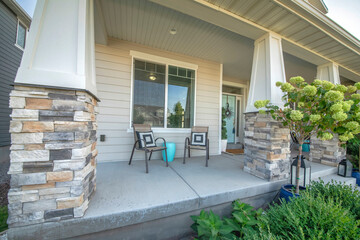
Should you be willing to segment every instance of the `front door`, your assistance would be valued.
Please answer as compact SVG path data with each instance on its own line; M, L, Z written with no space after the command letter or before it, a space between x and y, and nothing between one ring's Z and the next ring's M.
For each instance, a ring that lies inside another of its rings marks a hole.
M223 94L222 97L222 105L225 109L226 116L225 121L226 121L227 137L228 143L236 143L236 125L237 119L236 96L227 94Z

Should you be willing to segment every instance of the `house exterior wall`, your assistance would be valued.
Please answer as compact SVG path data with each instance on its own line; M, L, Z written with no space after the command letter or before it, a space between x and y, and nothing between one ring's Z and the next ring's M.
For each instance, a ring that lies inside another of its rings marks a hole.
M16 15L0 0L0 69L0 147L6 146L10 145L10 140L9 125L10 119L11 109L9 109L9 94L13 87L11 86L14 82L15 77L22 58L23 51L15 46L17 29L17 23L18 21Z
M310 83L316 78L317 72L317 66L294 56L286 53L284 53L284 61L286 77L287 82L290 78L296 76L301 76L309 83Z
M219 153L219 124L220 112L219 114L221 87L221 64L165 51L129 42L113 39L109 39L108 46L96 45L96 72L98 95L101 101L99 104L98 127L98 140L100 135L105 134L106 138L105 142L98 141L98 148L99 152L98 159L99 162L116 161L125 161L129 160L134 141L133 134L130 129L131 74L132 62L131 50L167 58L170 59L198 65L196 81L196 88L195 125L202 126L209 126L210 154L214 155ZM154 131L155 137L164 137L167 141L176 143L176 157L183 157L184 143L186 137L190 136L190 131L174 131L164 132L160 130L160 132ZM134 159L144 160L143 152L135 151ZM194 151L192 155L204 155L206 151ZM160 158L159 152L153 157Z

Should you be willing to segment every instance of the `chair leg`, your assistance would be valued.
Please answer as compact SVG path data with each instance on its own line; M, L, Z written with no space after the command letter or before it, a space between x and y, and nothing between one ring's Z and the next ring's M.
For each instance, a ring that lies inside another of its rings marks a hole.
M167 152L167 148L165 148L165 153L166 163L166 167L168 167L168 161Z
M150 162L151 158L153 152L151 151L150 153L149 160Z
M184 164L185 164L186 152L186 143L184 149L183 163Z
M209 143L209 139L207 144L207 148L208 160L209 158L209 150L210 148Z
M188 146L188 156L190 159L190 148Z
M208 167L209 153L209 141L207 141L206 152L206 167Z
M131 165L132 160L135 148L136 144L136 142L133 147L130 159L128 164Z
M147 151L143 151L145 152L145 159L146 169L146 173L150 172L149 171L148 168L148 164Z

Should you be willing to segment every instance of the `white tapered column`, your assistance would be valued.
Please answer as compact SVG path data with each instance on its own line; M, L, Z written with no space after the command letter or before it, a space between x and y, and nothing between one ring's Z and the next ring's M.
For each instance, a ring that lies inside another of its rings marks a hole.
M290 149L289 151L290 142L289 129L283 127L281 123L275 121L267 114L259 114L257 109L253 106L255 101L269 99L271 103L279 106L283 106L282 97L282 91L276 85L276 81L286 82L282 49L280 36L276 35L272 33L268 33L255 41L255 46L252 71L248 103L245 116L245 154L244 171L248 172L256 176L269 181L274 181L288 178L290 174Z
M50 86L67 88L84 89L96 94L95 66L94 61L94 13L92 0L38 0L22 61L15 80L15 83Z
M331 82L335 84L340 84L340 78L338 66L337 64L331 62L326 64L320 65L317 68L317 79L324 80Z
M255 45L252 70L249 93L246 112L255 112L259 111L254 106L254 102L258 100L263 100L267 99L271 101L271 103L279 106L283 106L283 103L281 99L282 95L282 91L274 84L277 82L286 82L284 63L281 41L281 36L272 33L268 33L255 41Z

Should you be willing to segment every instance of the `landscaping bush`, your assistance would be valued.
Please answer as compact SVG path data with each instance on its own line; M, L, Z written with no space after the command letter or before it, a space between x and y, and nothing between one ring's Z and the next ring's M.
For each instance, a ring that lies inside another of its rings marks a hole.
M346 185L343 183L339 183L332 180L331 183L324 184L322 180L319 182L312 182L309 188L309 192L313 197L322 196L326 201L331 199L336 203L347 209L354 215L356 219L360 220L360 193L358 190L354 190L353 186Z
M0 232L1 232L7 229L8 227L7 222L6 224L8 216L7 206L3 206L1 207L0 208Z
M254 240L278 240L333 239L360 239L360 192L349 186L333 181L327 184L322 181L318 182L313 182L307 190L302 192L299 198L293 198L288 202L282 201L280 205L276 204L272 206L264 213L262 209L256 210L250 205L236 201L233 204L233 208L232 217L222 219L211 211L208 213L202 210L199 216L192 216L194 223L192 227L197 234L198 239L229 240L241 239Z
M263 211L262 209L254 210L253 206L237 201L233 202L233 210L231 218L226 218L222 219L211 211L208 213L202 210L199 216L190 216L194 222L192 228L197 234L197 238L205 240L209 239L216 240L226 240L243 238L246 235L255 235L257 231L257 226L259 217Z
M282 202L281 205L277 205L271 206L261 220L260 227L260 237L265 235L265 236L270 234L278 239L304 240L305 239L360 239L360 228L359 230L360 221L355 219L354 215L347 209L342 207L338 200L333 200L330 196L324 197L320 194L310 194L309 192L305 192L298 198L294 198L289 202Z

